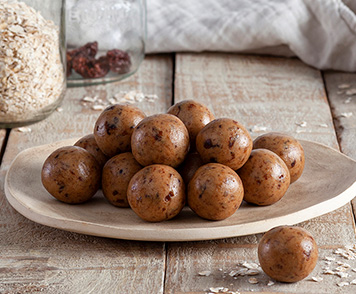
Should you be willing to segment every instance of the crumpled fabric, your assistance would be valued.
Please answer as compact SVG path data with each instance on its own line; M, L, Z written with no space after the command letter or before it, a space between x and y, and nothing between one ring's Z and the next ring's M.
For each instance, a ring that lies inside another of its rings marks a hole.
M286 56L297 56L305 63L319 69L331 69L352 72L356 71L356 0L226 0L147 0L147 30L146 53L175 52L194 52L211 51L256 53Z

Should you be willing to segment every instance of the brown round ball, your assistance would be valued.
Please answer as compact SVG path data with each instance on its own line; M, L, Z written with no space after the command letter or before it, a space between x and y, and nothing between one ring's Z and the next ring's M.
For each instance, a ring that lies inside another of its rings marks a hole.
M278 155L286 164L289 170L291 179L291 183L295 182L302 174L304 168L305 162L305 158L304 151L302 146L294 137L284 134L275 132L271 132L260 136L255 139L253 143L253 149L263 148L270 150Z
M42 166L41 178L44 188L54 197L63 202L73 204L82 203L88 200L96 193L99 188L101 175L101 169L96 159L86 150L80 147L74 146L66 146L58 149L51 153Z
M129 184L127 194L128 201L133 211L141 218L146 221L153 222L158 222L170 219L178 215L184 206L186 198L185 193L185 186L182 178L176 170L169 166L156 164L148 166L142 169L133 176Z
M270 150L264 149L256 149L251 152L250 157L243 167L237 171L243 183L245 191L244 196L245 201L258 205L270 205L280 200L285 194L290 184L290 175L287 167L281 158Z
M135 173L139 171L142 167L134 158L131 152L127 152L115 156L108 160L103 169L102 176L102 190L105 197L112 205L119 207L129 207L127 199L127 189L129 182Z
M260 264L263 270L267 275L276 280L282 282L297 282L307 277L312 272L316 265L318 258L318 250L316 242L310 233L304 229L299 227L285 226L279 226L266 232L259 243L258 250L258 256Z
M176 167L183 162L184 159L189 150L189 135L187 129L181 120L180 120L175 116L168 114L157 114L146 118L141 121L133 132L131 141L132 151L135 158L141 165L145 166L153 164L162 164Z
M187 186L192 178L199 167L203 165L203 161L198 153L188 153L184 161L179 167L178 171L182 177L186 185Z
M131 105L116 104L105 109L100 115L95 123L94 132L95 139L99 147L106 156L111 157L117 154L130 151L131 149L131 136L134 129L145 116L145 114L139 109Z
M198 134L196 140L196 148L201 157L204 162L217 162L228 166L234 170L236 170L242 166L248 159L252 149L252 140L247 130L238 122L232 119L224 118L220 118L212 121L203 128Z
M195 173L188 186L188 193L187 197L189 207L202 218L210 220L223 220L234 214L240 206L243 199L244 189L241 181L238 175L230 168L221 164L215 163L210 163L200 167Z
M77 141L74 145L75 146L81 147L85 149L91 154L93 155L98 162L101 168L103 167L108 159L108 157L102 152L97 143L94 137L94 134L90 134L83 137Z
M196 101L192 100L185 100L175 104L168 109L167 113L177 116L184 123L188 130L191 144L191 148L195 148L195 143L196 137L200 130L207 124L211 121L215 119L213 113L204 105Z

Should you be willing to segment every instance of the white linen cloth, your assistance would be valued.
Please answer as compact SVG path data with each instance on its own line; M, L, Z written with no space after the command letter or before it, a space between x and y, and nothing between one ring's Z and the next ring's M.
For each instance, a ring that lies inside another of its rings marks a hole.
M331 69L347 71L356 71L356 0L214 0L147 0L147 38L146 53L193 51L257 52L278 55L297 56L306 63L320 69Z

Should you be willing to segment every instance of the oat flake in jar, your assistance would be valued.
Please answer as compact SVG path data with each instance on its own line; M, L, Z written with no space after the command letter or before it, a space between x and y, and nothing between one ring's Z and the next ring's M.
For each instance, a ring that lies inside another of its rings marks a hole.
M65 48L65 29L64 14L65 0L0 0L0 128L6 128L17 127L30 124L44 119L56 109L63 99L66 83L64 60Z

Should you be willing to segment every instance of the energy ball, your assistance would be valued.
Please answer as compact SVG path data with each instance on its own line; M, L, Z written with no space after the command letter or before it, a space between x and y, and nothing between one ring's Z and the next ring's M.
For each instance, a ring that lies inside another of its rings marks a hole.
M127 194L128 201L133 211L142 219L149 222L158 222L171 219L180 213L186 202L185 187L183 180L177 171L171 167L166 165L156 165L158 164L145 167L133 176L129 184Z
M251 152L250 157L243 167L237 171L243 183L245 191L244 194L244 200L250 203L262 206L263 205L270 205L280 200L285 194L290 184L290 175L287 167L281 158L272 151L265 149L256 149Z
M86 150L80 147L74 146L66 146L56 150L47 158L42 167L41 178L43 185L50 194L57 199L65 203L74 204L82 203L90 199L96 193L99 188L101 175L101 169L97 160Z
M243 185L239 177L234 170L221 164L215 163L210 163L205 165L204 165L198 169L189 183L188 188L188 193L187 197L189 206L196 214L205 219L212 220L223 220L234 214L240 206L243 199L244 190Z
M189 150L189 137L188 130L180 119L170 114L159 114L147 117L140 122L135 129L132 135L131 144L132 148L132 152L135 158L141 165L146 166L153 164L162 164L176 167L183 162Z
M191 148L195 149L195 143L196 137L200 130L207 124L211 121L215 119L215 118L211 111L205 106L196 101L192 100L185 100L175 104L168 109L167 113L177 116L180 120L184 123L188 130L191 144Z
M196 147L198 152L202 158L203 162L217 162L228 166L234 170L240 169L248 159L252 149L252 140L247 130L238 122L232 119L226 118L219 118L221 119L216 119L207 124L198 134L196 138Z
M310 233L304 229L299 227L285 226L280 226L270 230L264 235L259 243L258 250L258 256L260 264L263 270L267 275L276 280L282 282L297 282L307 277L312 272L316 265L318 258L318 250L316 242Z
M131 149L131 136L134 129L145 116L145 115L142 111L135 107L130 105L116 104L105 109L100 115L95 123L94 132L95 139L99 147L106 156L111 157L117 154L130 151Z
M108 159L108 157L102 152L97 143L94 137L94 134L90 134L83 137L77 141L74 145L75 146L81 147L85 149L91 154L93 155L98 162L101 168L103 167Z
M291 183L295 182L302 174L304 168L305 160L304 152L303 148L299 142L293 137L285 134L275 132L271 132L260 136L255 139L253 143L253 149L262 148L270 150L278 155L284 161L287 166L289 170L291 179Z
M103 169L102 176L102 190L105 197L112 205L119 207L129 207L127 199L127 189L129 182L135 173L139 171L142 167L134 158L131 152L127 152L115 156L108 160Z
M202 159L198 153L188 153L183 163L179 166L178 171L182 177L186 185L187 186L192 178L199 167L203 165Z

